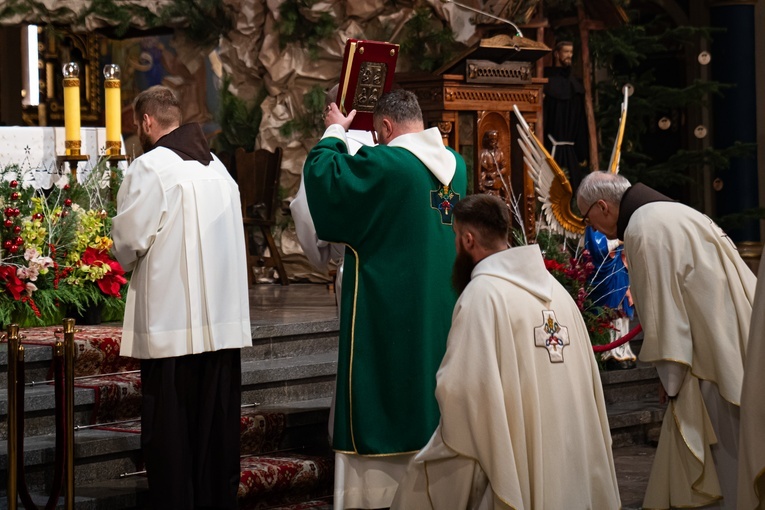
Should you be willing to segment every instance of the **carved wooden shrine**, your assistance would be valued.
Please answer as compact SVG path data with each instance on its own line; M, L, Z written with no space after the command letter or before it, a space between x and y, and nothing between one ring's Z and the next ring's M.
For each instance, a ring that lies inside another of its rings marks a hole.
M533 77L534 67L533 62L550 51L544 44L518 37L500 35L481 41L432 74L397 73L396 81L402 87L415 93L419 100L427 127L438 126L446 144L462 155L472 176L468 181L468 193L485 192L500 196L512 207L515 200L527 235L534 238L535 226L536 198L533 183L524 168L523 155L517 141L518 131L512 105L516 104L540 140L542 129L542 88L546 79Z

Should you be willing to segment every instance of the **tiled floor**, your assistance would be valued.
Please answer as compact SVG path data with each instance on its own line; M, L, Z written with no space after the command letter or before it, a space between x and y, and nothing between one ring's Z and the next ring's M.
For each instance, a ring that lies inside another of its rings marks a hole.
M641 508L655 452L655 447L642 445L638 446L623 447L614 450L614 458L623 510L628 510Z
M274 284L259 284L250 288L251 314L253 325L273 325L320 320L329 320L338 318L334 293L324 284L292 284L285 286ZM614 458L624 510L639 509L641 506L655 450L652 446L633 446L615 449Z

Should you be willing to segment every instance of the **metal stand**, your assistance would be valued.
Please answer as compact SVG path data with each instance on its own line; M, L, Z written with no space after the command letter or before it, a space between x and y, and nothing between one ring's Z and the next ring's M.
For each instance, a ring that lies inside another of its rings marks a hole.
M72 177L72 184L77 184L77 169L78 163L84 161L88 161L89 156L80 154L76 155L60 155L56 157L57 163L57 167L60 168L63 164L68 162L69 164L70 173Z

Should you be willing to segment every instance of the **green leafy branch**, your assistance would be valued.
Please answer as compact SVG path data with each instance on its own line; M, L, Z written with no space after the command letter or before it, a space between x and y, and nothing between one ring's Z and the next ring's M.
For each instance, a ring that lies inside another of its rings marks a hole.
M247 151L253 151L262 118L261 104L267 95L267 91L262 87L259 91L251 105L234 95L229 89L231 80L226 76L221 87L220 96L220 102L216 120L221 127L221 132L215 137L213 144L216 152L232 154L237 147L242 147Z
M310 8L319 0L286 0L279 7L280 19L277 24L279 35L280 48L284 48L289 42L302 41L308 50L310 58L317 59L320 47L320 43L334 34L336 30L336 21L330 12L313 13Z
M303 105L305 113L298 115L280 127L280 134L286 138L290 138L296 132L306 138L315 137L323 126L323 121L322 114L325 107L326 96L326 92L323 87L316 85L309 90L303 97Z
M401 43L401 53L409 58L412 62L416 63L417 68L424 71L432 71L438 68L451 59L458 46L454 38L454 34L450 27L436 17L432 8L428 6L415 8L413 17L404 25Z

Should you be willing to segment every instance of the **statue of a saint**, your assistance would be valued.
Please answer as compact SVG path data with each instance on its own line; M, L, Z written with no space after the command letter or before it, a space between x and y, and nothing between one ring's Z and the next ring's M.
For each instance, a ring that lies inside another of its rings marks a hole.
M506 159L502 151L499 147L499 138L497 130L490 130L485 132L482 142L482 151L480 156L481 176L479 183L481 192L491 194L499 197L507 201L510 199L509 185L509 169L506 163Z

